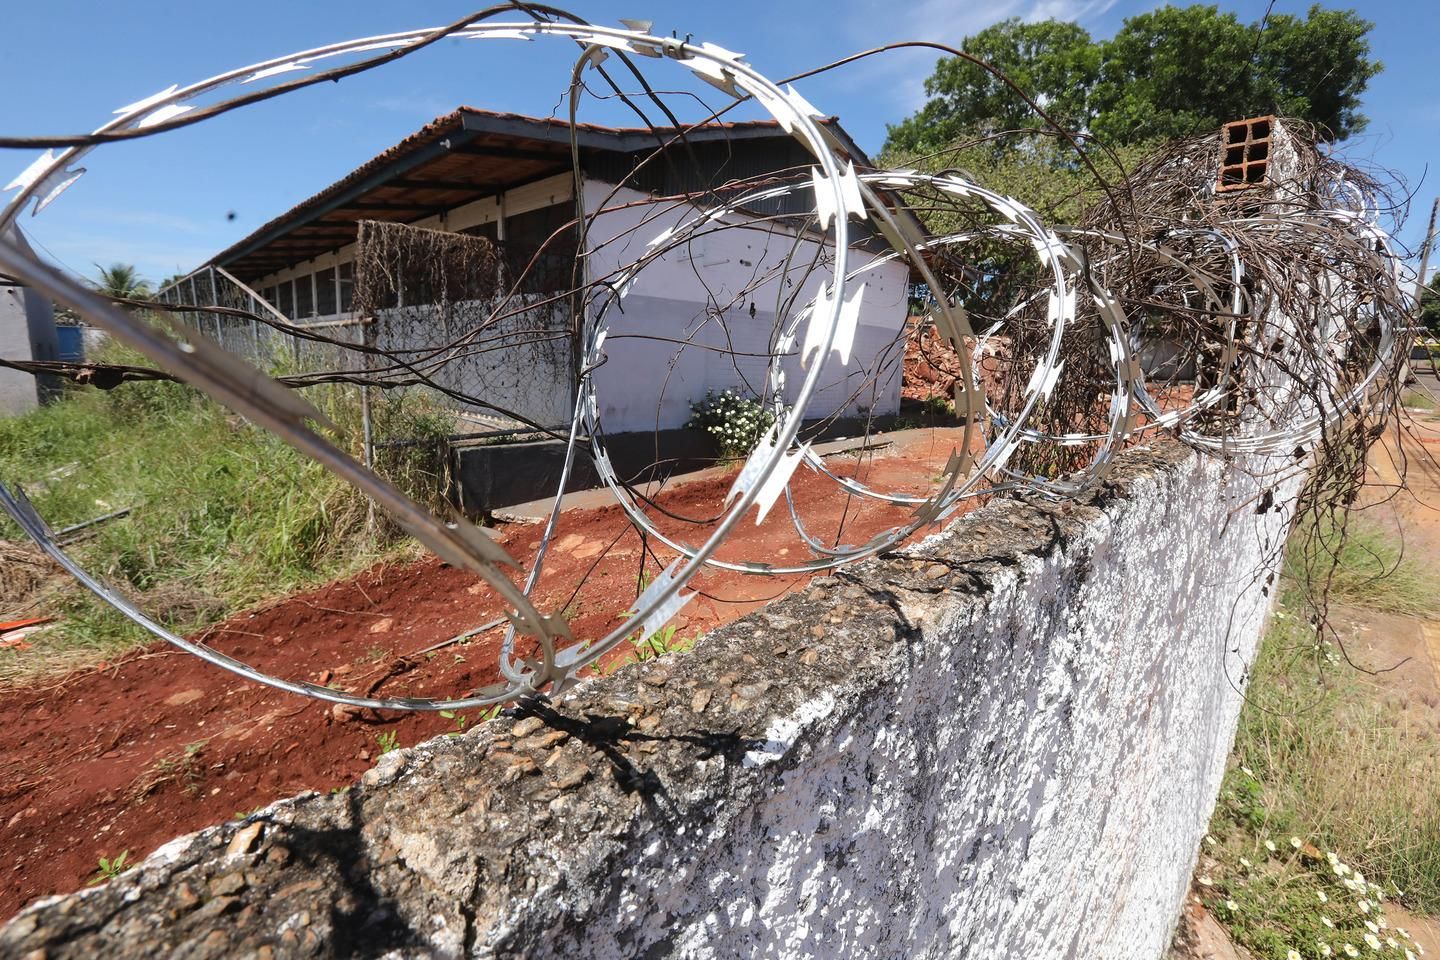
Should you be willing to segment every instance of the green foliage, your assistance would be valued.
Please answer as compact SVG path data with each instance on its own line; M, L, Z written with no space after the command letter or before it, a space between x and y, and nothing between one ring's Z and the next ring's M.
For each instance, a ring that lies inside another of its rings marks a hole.
M149 283L142 278L134 266L117 262L107 268L96 265L98 272L97 280L93 282L95 289L104 295L110 297L128 299L143 299L149 297L152 291Z
M676 639L677 627L672 624L664 627L646 639L637 634L630 639L635 651L633 660L641 662L673 654L689 652L700 637L698 631L693 637Z
M764 435L775 423L774 412L757 400L745 397L736 390L726 389L718 395L708 390L703 400L691 403L692 417L686 427L703 430L712 437L719 447L722 457L729 459L744 457L757 446Z
M1029 24L1013 17L983 30L961 43L965 51L993 65L1033 99L1043 102L1047 113L1067 127L1079 128L1088 121L1086 94L1099 74L1101 49L1078 24L1049 20ZM984 68L962 58L952 57L942 60L924 84L929 99L919 113L889 128L886 148L930 153L961 137L1043 127L1045 122L1004 82Z
M1344 516L1338 521L1326 520L1308 523L1293 533L1285 560L1284 574L1293 582L1309 584L1316 593L1325 584L1328 601L1403 615L1428 616L1440 612L1440 584L1433 572L1406 558L1397 537L1364 520Z
M89 881L89 885L97 885L116 877L129 868L128 857L129 853L128 849L112 859L101 856L98 860L98 870L96 875Z
M1434 582L1411 561L1400 559L1398 546L1389 534L1352 522L1348 546L1333 527L1316 537L1304 530L1293 540L1285 587L1254 664L1232 754L1197 874L1200 895L1234 940L1258 958L1377 956L1400 958L1419 953L1405 930L1387 928L1380 904L1383 899L1403 897L1411 907L1430 912L1440 908L1440 804L1428 775L1440 758L1431 723L1401 703L1385 698L1368 679L1347 666L1341 650L1315 629L1305 597L1319 585L1295 580L1320 571L1305 560L1304 544L1318 542L1340 557L1342 565L1377 564L1361 571L1367 588L1340 587L1347 600L1389 610L1410 603L1418 583L1433 592ZM1373 574L1381 567L1404 579L1404 586L1391 592Z
M382 756L399 748L398 734L394 731L387 731L377 735L376 739Z
M1342 140L1366 126L1359 99L1382 65L1371 59L1367 35L1374 26L1351 10L1326 10L1315 4L1304 18L1282 13L1248 24L1212 5L1168 6L1128 18L1113 38L1096 42L1078 25L1053 21L1028 24L1009 19L962 41L961 48L995 65L1066 128L1091 132L1109 144L1130 144L1215 130L1228 120L1273 113L1317 124L1323 140ZM979 67L957 58L946 58L925 84L929 100L917 114L889 128L886 149L926 153L957 140L1012 129L1035 129L1045 125L1016 94Z
M1419 324L1431 339L1440 339L1440 273L1437 273L1423 289L1421 296Z
M1267 789L1248 767L1228 770L1205 849L1209 869L1202 865L1197 883L1206 906L1224 923L1233 940L1258 959L1282 960L1363 955L1399 959L1415 948L1408 931L1388 929L1381 904L1395 891L1374 883L1332 851L1324 851L1302 836L1274 832L1271 824L1252 819Z
M0 418L0 479L21 485L56 530L128 506L130 515L95 527L67 549L85 566L126 592L159 621L183 634L204 627L231 610L310 585L371 563L395 542L389 531L372 529L363 496L280 441L178 383L128 383L110 391L71 389L60 401L19 418ZM13 679L104 659L147 639L145 633L85 591L76 589L51 596L44 611L60 617L30 652L0 651L0 679ZM358 435L358 415L344 407L345 393L338 389L315 392L349 434L351 419ZM0 519L0 539L24 540L22 533L7 519ZM103 358L116 362L135 362L132 354L113 348Z
M1271 15L1262 31L1260 23L1244 24L1213 6L1166 7L1129 18L1115 37L1104 45L1101 76L1092 93L1093 131L1103 139L1122 142L1146 138L1175 138L1218 128L1224 121L1271 113L1317 123L1323 140L1342 140L1363 128L1367 120L1359 112L1360 96L1382 65L1369 59L1368 33L1374 26L1351 11L1326 10L1312 5L1305 20L1288 14Z
M890 150L876 161L883 167L906 167L932 172L953 168L963 171L969 178L1001 194L1017 197L1033 208L1044 221L1067 223L1079 222L1085 209L1104 197L1104 188L1090 167L1078 162L1073 150L1053 139L1039 139L1023 147L997 151L990 143L958 145L927 154ZM993 239L966 244L966 254L975 267L966 286L956 292L959 306L982 317L997 318L1046 279L1030 244L1014 240ZM947 203L915 203L914 207L928 229L938 236L971 228L966 219L980 212L980 203L947 198ZM1154 147L1149 142L1109 150L1091 149L1088 156L1105 182L1117 182Z

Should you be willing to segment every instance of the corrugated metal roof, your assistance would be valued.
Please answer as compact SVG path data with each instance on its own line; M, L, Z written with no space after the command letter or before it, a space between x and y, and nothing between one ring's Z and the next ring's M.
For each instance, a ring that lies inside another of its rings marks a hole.
M243 278L254 278L289 264L303 261L353 241L353 223L360 219L411 220L571 168L569 121L462 107L433 121L207 261L228 268ZM773 119L735 122L718 122L679 128L612 127L578 122L574 128L575 141L585 153L626 153L653 148L682 132L687 141L789 137ZM833 117L823 121L858 162L869 162Z

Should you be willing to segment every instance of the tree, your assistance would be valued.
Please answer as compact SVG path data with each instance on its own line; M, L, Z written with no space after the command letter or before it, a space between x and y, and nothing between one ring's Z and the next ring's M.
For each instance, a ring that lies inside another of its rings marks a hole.
M1047 112L1066 127L1081 127L1088 121L1085 96L1099 73L1100 49L1078 24L1049 20L1029 24L1011 17L965 40L961 48L996 67L1032 98L1044 103ZM919 113L889 128L886 150L925 151L941 148L959 137L1041 127L1045 122L1003 81L976 64L957 56L942 60L924 86L930 99Z
M154 290L157 292L166 288L189 276L188 272L176 272L164 278L157 283Z
M100 293L105 296L118 299L143 299L149 297L151 290L149 283L143 279L133 265L116 262L106 269L96 264L99 275L93 286Z
M1215 129L1228 120L1270 113L1313 122L1323 140L1342 140L1364 127L1366 120L1358 111L1361 94L1382 65L1369 59L1366 35L1374 26L1351 11L1334 11L1312 6L1305 19L1283 14L1247 26L1213 6L1168 7L1128 18L1114 38L1103 44L1101 74L1089 97L1094 133L1106 140L1123 141L1149 137L1173 138Z
M1422 292L1420 300L1420 313L1419 324L1432 339L1440 339L1440 272L1437 272Z
M1249 25L1211 5L1165 8L1128 18L1112 39L1095 43L1079 25L1051 21L1029 24L1010 19L962 41L962 48L996 66L1065 126L1093 133L1113 145L1213 131L1225 121L1272 112L1317 124L1322 140L1342 140L1364 127L1366 120L1359 110L1361 95L1382 64L1369 58L1368 32L1374 27L1351 10L1328 10L1313 5L1305 18L1279 14ZM936 148L963 136L977 136L1005 129L1040 127L1043 123L1005 84L962 58L946 58L926 82L927 103L917 114L889 128L888 149L919 151Z

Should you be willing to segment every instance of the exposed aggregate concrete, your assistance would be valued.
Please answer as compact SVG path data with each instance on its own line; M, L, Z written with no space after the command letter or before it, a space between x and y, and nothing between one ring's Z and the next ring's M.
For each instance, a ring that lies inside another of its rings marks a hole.
M1284 513L1247 510L1255 482L1173 444L1126 453L1104 490L1073 502L999 499L908 550L845 570L704 637L692 653L637 665L586 683L554 704L528 703L466 733L387 754L347 793L299 795L244 819L178 839L108 885L33 905L0 931L0 956L29 958L406 957L989 957L1157 957L1167 941L1233 732L1243 677L1269 605L1264 579L1284 532Z

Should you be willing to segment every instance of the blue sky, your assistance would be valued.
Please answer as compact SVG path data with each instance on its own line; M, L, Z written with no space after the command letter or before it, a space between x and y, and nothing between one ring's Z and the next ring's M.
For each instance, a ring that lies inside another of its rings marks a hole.
M432 119L460 104L532 114L565 113L561 101L576 48L559 41L450 42L369 74L290 95L167 135L103 147L85 159L89 173L41 215L21 224L49 256L75 271L93 275L95 263L133 262L152 279L194 266ZM105 3L53 0L5 9L6 51L0 59L0 131L10 135L85 132L103 123L114 109L176 83L185 84L243 65L338 40L449 22L477 8L450 0L416 4L360 0L338 4L252 0L244 6L152 0ZM1110 36L1125 17L1159 5L1145 0L864 0L682 4L657 0L573 2L569 9L595 22L613 23L621 17L654 19L656 32L686 34L736 50L772 79L796 73L866 47L902 38L953 42L1005 16L1076 19L1098 36ZM1350 158L1395 169L1418 194L1401 241L1416 248L1440 180L1440 73L1435 68L1435 0L1368 0L1355 6L1377 25L1371 36L1374 55L1386 64L1364 99L1371 127L1345 146ZM910 52L887 55L796 85L817 108L837 115L862 147L874 151L884 140L885 126L919 107L934 55ZM0 184L28 165L34 153L0 150ZM1248 22L1264 13L1264 0L1220 3ZM625 122L612 104L587 105L582 120ZM660 84L680 83L674 64L658 63L649 74ZM1277 0L1275 12L1304 15L1309 0Z

